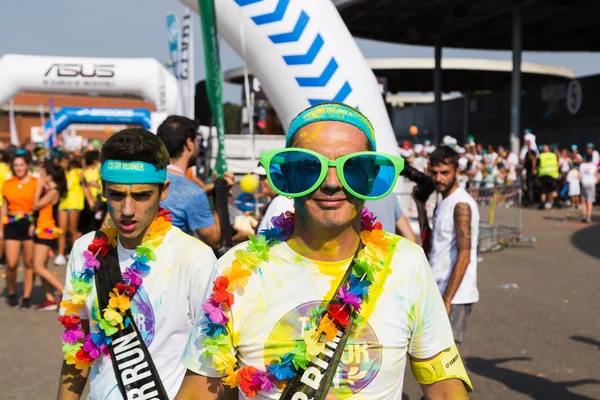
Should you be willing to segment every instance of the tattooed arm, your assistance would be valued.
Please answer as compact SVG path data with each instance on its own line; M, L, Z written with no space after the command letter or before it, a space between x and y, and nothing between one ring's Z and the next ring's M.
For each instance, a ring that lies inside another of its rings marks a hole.
M447 311L450 311L451 302L459 287L462 281L467 268L470 262L471 242L472 238L471 225L471 211L470 206L466 203L459 203L455 205L454 214L454 222L456 239L457 255L447 286L442 297Z

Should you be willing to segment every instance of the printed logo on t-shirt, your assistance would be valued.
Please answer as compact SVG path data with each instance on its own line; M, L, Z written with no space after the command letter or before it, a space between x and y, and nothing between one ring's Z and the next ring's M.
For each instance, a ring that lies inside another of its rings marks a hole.
M338 399L344 399L355 395L368 385L377 375L380 369L382 360L382 348L374 331L368 322L359 315L344 350L328 395ZM267 365L281 357L286 353L294 349L297 341L301 340L302 332L308 322L311 308L327 304L317 301L311 301L298 306L283 316L275 326L265 344L264 353L264 358Z
M152 343L155 335L155 318L152 306L147 293L142 285L137 291L131 300L131 311L137 327L143 340L147 347ZM95 299L91 312L94 329L97 330L96 326L99 322L99 313L97 299Z

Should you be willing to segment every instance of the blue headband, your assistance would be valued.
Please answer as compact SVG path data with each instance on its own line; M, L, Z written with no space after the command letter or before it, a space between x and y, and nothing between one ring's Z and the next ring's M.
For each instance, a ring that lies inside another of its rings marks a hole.
M112 183L121 184L164 184L166 180L167 174L166 168L158 170L155 165L140 161L129 161L107 160L102 163L100 173L101 179Z
M305 126L314 122L329 121L335 121L347 123L354 126L363 132L367 138L374 152L376 147L374 130L369 120L357 110L351 107L341 103L328 102L311 107L305 110L293 119L288 130L286 140L286 147L289 147L291 140L295 133Z

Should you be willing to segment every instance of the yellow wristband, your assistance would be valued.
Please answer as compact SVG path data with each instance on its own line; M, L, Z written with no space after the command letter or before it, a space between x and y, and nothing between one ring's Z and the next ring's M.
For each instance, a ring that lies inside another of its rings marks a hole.
M473 388L457 348L456 346L453 346L443 351L433 359L425 361L410 360L411 369L417 381L421 384L430 384L449 379L461 379L469 392L473 392Z

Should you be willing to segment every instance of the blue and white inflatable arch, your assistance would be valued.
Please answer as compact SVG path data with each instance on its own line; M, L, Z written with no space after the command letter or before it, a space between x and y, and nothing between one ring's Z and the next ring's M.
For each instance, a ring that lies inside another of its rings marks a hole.
M375 129L379 150L398 155L398 147L395 137L376 78L332 2L328 0L219 0L215 2L218 32L241 56L243 47L247 64L259 80L282 122L286 127L297 114L309 106L326 101L344 102L361 110L371 121ZM198 12L197 0L181 0L186 5ZM242 35L245 42L242 46Z

